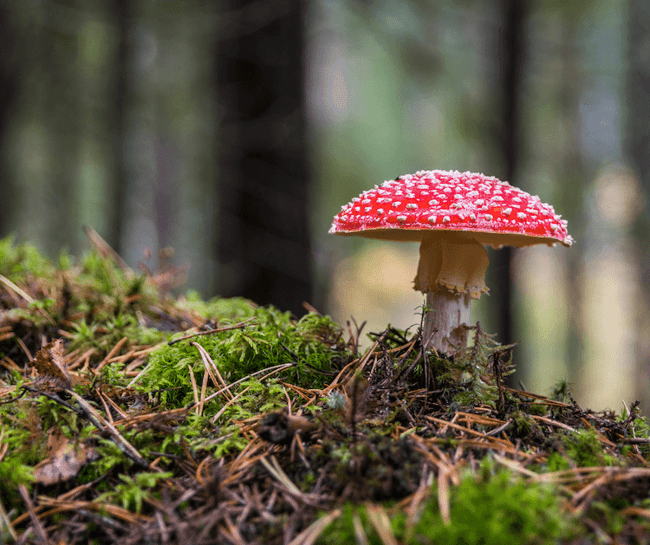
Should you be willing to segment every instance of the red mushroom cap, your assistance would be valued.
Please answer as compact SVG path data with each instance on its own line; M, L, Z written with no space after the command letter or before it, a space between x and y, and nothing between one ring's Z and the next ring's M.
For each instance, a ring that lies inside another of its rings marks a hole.
M335 216L330 233L345 235L357 234L372 238L418 241L423 238L423 233L448 232L471 234L479 243L497 247L509 245L518 247L541 243L552 245L557 242L569 247L574 241L567 232L567 222L554 212L553 207L542 202L538 196L534 196L496 178L477 173L433 170L404 175L360 194L349 203Z

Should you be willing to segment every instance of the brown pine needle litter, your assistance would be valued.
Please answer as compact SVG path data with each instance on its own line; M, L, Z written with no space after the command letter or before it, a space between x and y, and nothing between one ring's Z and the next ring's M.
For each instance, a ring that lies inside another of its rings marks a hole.
M165 290L175 282L173 268L158 274L140 274L120 263L106 247L76 267L56 269L24 247L0 242L0 543L179 543L286 544L347 543L371 544L432 543L650 543L650 428L635 402L621 415L580 409L562 383L548 396L507 387L509 347L500 346L476 324L473 344L453 361L423 350L419 329L409 333L390 328L370 336L373 344L359 354L361 328L343 330L313 309L300 321L273 308L260 308L248 301L173 297ZM29 253L32 270L19 267Z

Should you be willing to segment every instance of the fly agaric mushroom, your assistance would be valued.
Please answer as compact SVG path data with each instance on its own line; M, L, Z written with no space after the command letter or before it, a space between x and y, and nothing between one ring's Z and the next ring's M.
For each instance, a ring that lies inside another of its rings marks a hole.
M329 232L340 235L360 235L368 238L420 242L420 258L413 288L426 294L426 307L423 336L425 345L432 346L439 352L451 354L467 344L467 330L461 325L470 323L470 299L476 299L489 290L485 284L485 274L489 261L484 245L499 248L506 246L522 247L538 244L553 245L558 242L568 247L574 242L567 231L567 222L537 196L533 196L496 178L470 172L423 170L388 181L361 194L343 207L335 217Z

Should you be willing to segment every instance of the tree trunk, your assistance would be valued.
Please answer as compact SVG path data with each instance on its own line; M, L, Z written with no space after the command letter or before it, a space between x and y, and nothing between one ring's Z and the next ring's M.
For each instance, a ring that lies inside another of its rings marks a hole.
M112 3L113 17L118 39L114 65L114 76L112 82L112 112L111 141L113 168L113 177L110 183L109 191L112 196L110 200L111 208L109 212L107 240L118 254L122 254L122 231L125 213L125 204L127 192L127 174L125 156L125 143L127 135L129 95L128 91L129 85L128 77L131 60L131 8L133 3L129 0L114 0Z
M501 107L503 123L501 130L501 151L504 167L503 178L517 186L516 177L518 165L521 133L520 128L520 105L519 98L521 91L522 70L524 55L524 27L526 16L526 0L502 0L502 29L499 56L501 68ZM497 307L497 340L504 344L511 344L513 340L512 289L512 248L504 247L493 254L491 267L495 281L491 286L491 297Z
M627 99L627 137L626 146L628 155L647 199L650 194L650 126L647 121L650 117L650 104L647 99L650 92L650 5L644 0L630 0L628 11L628 37L627 54L628 58ZM645 305L644 313L649 314L648 306L650 299L650 213L646 205L634 224L635 246L644 298L638 305ZM644 370L645 378L639 380L641 384L650 376L650 350L647 342L638 342L638 368ZM650 401L650 394L644 389L644 394L640 400L647 415ZM644 339L644 331L639 331L637 335Z
M7 236L11 231L14 225L12 221L13 212L15 208L15 189L8 172L6 144L6 138L8 127L13 110L14 100L18 87L17 64L15 55L16 51L16 35L11 26L8 10L5 4L0 4L0 238Z
M219 274L219 294L223 296L244 296L260 304L272 304L296 314L303 314L302 303L311 297L311 253L308 226L308 198L309 178L304 96L303 29L303 1L289 0L279 3L277 9L269 10L261 3L248 0L227 0L223 3L227 8L216 46L216 79L219 119L218 213L217 218Z

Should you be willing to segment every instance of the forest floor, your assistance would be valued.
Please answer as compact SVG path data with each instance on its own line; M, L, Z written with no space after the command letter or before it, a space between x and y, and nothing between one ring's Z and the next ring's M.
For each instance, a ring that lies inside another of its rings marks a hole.
M508 347L499 346L476 325L470 347L453 360L423 350L420 335L391 328L370 335L373 345L361 353L358 348L362 327L340 327L314 310L302 318L241 299L202 300L194 294L174 298L169 292L182 281L182 271L171 267L155 272L129 269L100 239L94 239L95 250L79 263L63 255L55 265L42 257L33 247L0 240L0 543L240 544L263 543L453 544L650 543L650 444L648 422L633 403L622 415L591 412L576 405L563 383L549 397L508 387L505 379L512 370Z

